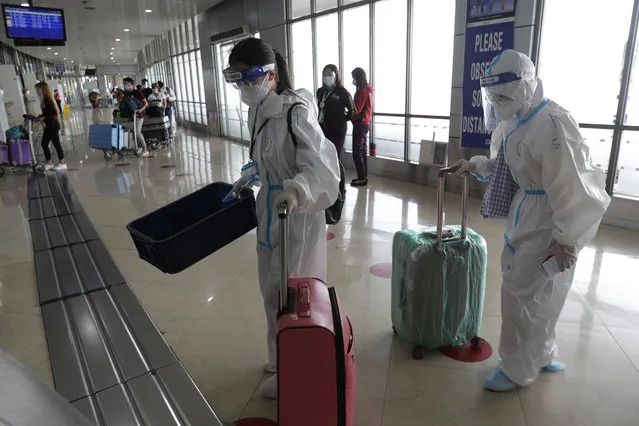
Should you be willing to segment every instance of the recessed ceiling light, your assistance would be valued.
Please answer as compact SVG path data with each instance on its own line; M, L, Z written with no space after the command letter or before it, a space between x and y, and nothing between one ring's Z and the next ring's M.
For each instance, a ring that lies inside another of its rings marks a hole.
M116 42L120 42L122 40L118 38L115 39Z
M54 52L54 55L58 55L59 53L58 52Z
M71 62L72 63L74 63L73 59Z
M30 7L29 3L21 3L21 6L24 7Z
M125 32L129 32L131 30L127 28L126 27L123 31Z
M150 9L145 9L145 13L152 13L152 10Z
M47 47L47 50L51 50L52 48L51 47Z
M111 46L111 50L114 50L116 48L112 47Z
M67 60L66 56L64 59L63 57L63 60Z

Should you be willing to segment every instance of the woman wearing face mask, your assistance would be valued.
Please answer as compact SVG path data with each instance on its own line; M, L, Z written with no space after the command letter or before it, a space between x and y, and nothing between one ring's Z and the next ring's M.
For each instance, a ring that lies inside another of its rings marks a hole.
M41 100L42 118L45 127L41 143L44 153L46 162L45 171L55 170L56 171L67 171L67 166L64 159L64 154L60 140L60 112L50 88L46 83L40 82L34 86ZM51 152L49 148L49 143L53 143L55 149L57 153L60 164L56 166L53 165Z
M151 107L156 106L160 106L163 110L166 106L166 97L160 91L156 82L152 86L152 93L148 97L148 101Z
M373 87L368 83L365 71L361 68L356 68L352 71L353 83L357 89L354 101L355 101L356 111L352 119L353 127L353 157L357 172L357 178L350 183L355 187L367 185L368 181L367 175L368 171L367 166L367 137L370 130L370 125L372 117L373 103ZM370 150L370 156L376 156L376 149L374 143L371 143Z
M278 206L283 202L287 203L291 214L289 221L289 277L311 277L326 280L326 228L325 211L337 200L340 175L337 153L333 144L325 138L317 120L317 112L312 94L304 90L294 91L285 59L261 39L250 38L239 42L233 49L229 57L229 67L224 73L225 80L239 88L242 101L250 107L248 122L251 139L250 158L255 163L263 186L257 197L258 241L257 247L259 284L263 296L267 322L268 361L265 370L274 374L276 367L276 348L275 343L280 275L279 262L279 233ZM275 398L277 381L274 375L263 385L264 396ZM291 130L297 141L296 145L289 132L287 116L291 110Z
M325 135L335 146L340 157L343 150L347 129L347 123L353 115L355 107L351 94L343 87L340 73L335 65L329 64L324 67L323 72L323 86L319 88L316 94L317 101L319 108L318 120Z

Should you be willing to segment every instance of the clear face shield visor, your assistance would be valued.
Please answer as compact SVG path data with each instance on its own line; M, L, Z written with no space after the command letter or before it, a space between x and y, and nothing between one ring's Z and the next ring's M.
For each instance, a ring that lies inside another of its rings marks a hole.
M514 73L506 73L485 77L480 80L484 114L484 125L487 131L492 131L496 129L500 121L505 120L515 115L523 105L524 100L517 99L517 94L521 92L520 85L523 79Z
M237 89L244 87L249 87L257 85L261 83L264 76L271 72L275 72L275 64L269 64L265 65L261 65L255 66L239 71L234 70L230 67L224 70L223 73L225 81Z

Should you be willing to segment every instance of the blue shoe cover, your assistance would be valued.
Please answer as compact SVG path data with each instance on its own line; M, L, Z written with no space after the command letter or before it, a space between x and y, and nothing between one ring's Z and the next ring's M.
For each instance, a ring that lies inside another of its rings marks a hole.
M489 374L486 380L484 385L484 389L495 392L507 392L519 389L521 386L513 382L498 368Z
M560 362L554 361L553 362L544 367L541 368L541 372L560 372L565 370L566 369L566 365Z

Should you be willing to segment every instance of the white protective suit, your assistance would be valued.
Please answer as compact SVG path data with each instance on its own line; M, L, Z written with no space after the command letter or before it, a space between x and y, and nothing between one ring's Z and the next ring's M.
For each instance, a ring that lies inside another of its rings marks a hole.
M493 60L487 75L497 75L510 72L525 77L518 82L496 86L497 93L524 100L522 110L511 118L502 120L492 136L491 157L495 157L503 142L506 161L519 188L512 201L504 235L505 245L502 255L502 323L500 347L501 371L514 383L521 386L530 385L537 377L541 368L552 363L557 353L555 341L555 326L572 283L574 268L550 279L540 265L548 258L550 245L555 241L562 245L580 250L594 237L610 201L605 189L605 173L592 164L587 146L581 137L577 123L567 111L544 96L541 81L535 77L535 69L529 57L509 49ZM477 178L489 180L493 161L484 156L477 156L469 160L477 166Z
M340 180L340 172L336 148L324 135L316 119L318 115L313 97L308 91L286 91L279 95L271 92L258 108L249 108L249 134L257 133L267 119L267 123L255 137L253 159L257 164L262 184L256 203L258 222L258 268L259 284L263 297L267 320L269 364L276 365L276 318L279 302L280 265L279 256L279 223L276 200L281 191L290 187L296 189L299 196L298 210L289 217L289 277L310 277L326 281L326 223L324 210L333 205L338 196L338 187ZM290 106L297 102L304 102L293 109L292 128L298 143L296 148L288 131L287 114Z

